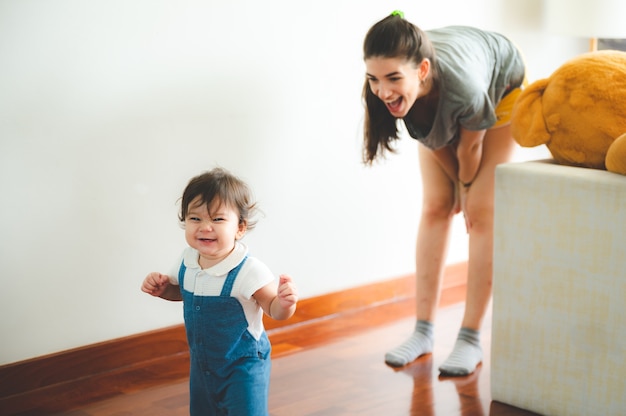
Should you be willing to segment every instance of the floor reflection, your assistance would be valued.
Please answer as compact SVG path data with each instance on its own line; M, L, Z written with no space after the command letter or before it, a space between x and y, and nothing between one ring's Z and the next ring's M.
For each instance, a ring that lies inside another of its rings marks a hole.
M413 378L413 387L411 407L411 415L430 416L436 416L434 409L442 407L435 404L437 390L442 386L438 386L433 383L452 383L458 396L459 401L458 406L460 416L485 416L485 412L480 395L479 380L482 366L479 366L476 371L468 376L462 377L442 377L433 372L433 359L432 354L428 354L421 357L412 363L406 366L396 370L405 374ZM458 407L454 403L450 403L450 409ZM450 413L439 415L440 416L450 416ZM447 413L448 409L443 411Z

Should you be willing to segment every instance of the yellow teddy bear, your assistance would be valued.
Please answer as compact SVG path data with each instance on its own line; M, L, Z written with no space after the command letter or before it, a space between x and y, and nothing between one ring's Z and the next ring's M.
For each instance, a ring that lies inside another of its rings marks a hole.
M521 93L514 106L512 116L512 133L516 141L523 147L533 147L545 144L556 161L565 165L602 169L621 174L626 176L626 52L614 51L610 50L585 53L564 63L548 78L539 80L531 84Z

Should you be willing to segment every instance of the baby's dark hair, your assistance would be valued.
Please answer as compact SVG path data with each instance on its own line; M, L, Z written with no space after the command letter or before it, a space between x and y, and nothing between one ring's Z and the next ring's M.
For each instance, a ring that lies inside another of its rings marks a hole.
M252 218L256 212L256 204L252 199L252 193L249 187L246 183L223 168L215 168L210 171L201 174L191 179L183 192L179 219L183 224L188 213L190 203L199 197L199 205L205 205L209 207L215 199L222 204L237 209L239 213L239 224L245 224L248 230L253 229L257 222Z
M403 18L401 14L394 13L379 21L370 28L366 35L363 46L363 59L378 58L399 58L418 65L425 59L429 59L431 63L431 71L433 78L437 78L434 48L425 33L419 28ZM393 152L392 142L398 138L396 119L387 109L383 101L376 96L371 89L368 81L366 78L362 92L365 109L363 159L365 163L370 164L379 156L383 155L387 151Z

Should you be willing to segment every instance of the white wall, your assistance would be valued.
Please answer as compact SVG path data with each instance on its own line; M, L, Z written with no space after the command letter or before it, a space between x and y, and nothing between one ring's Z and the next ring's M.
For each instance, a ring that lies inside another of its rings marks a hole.
M250 182L266 216L246 238L253 254L266 262L276 273L292 273L304 298L408 274L413 270L414 242L420 205L420 188L415 141L402 139L398 155L371 169L360 164L362 109L360 97L364 68L361 56L362 39L369 26L396 8L425 29L448 24L469 24L510 34L526 52L532 79L547 75L564 59L578 52L581 44L548 36L537 25L540 1L485 1L396 2L333 0L312 2L236 0L224 1L108 0L0 0L0 278L3 286L0 292L0 365L182 322L180 305L149 297L138 290L142 279L151 270L167 271L184 246L183 233L176 220L178 198L189 177L220 164ZM466 239L459 221L448 262L465 260Z

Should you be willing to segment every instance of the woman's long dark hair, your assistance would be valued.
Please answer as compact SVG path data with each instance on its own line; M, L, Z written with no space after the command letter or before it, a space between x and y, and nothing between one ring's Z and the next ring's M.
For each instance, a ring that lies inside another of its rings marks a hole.
M435 71L435 54L431 43L423 31L397 14L392 14L373 25L366 35L363 47L363 59L376 58L401 58L418 66L425 57L431 61L431 71ZM382 100L373 93L366 78L363 89L363 100L365 108L363 160L366 164L371 164L378 156L383 156L386 151L393 152L392 142L398 139L397 120L389 111Z

